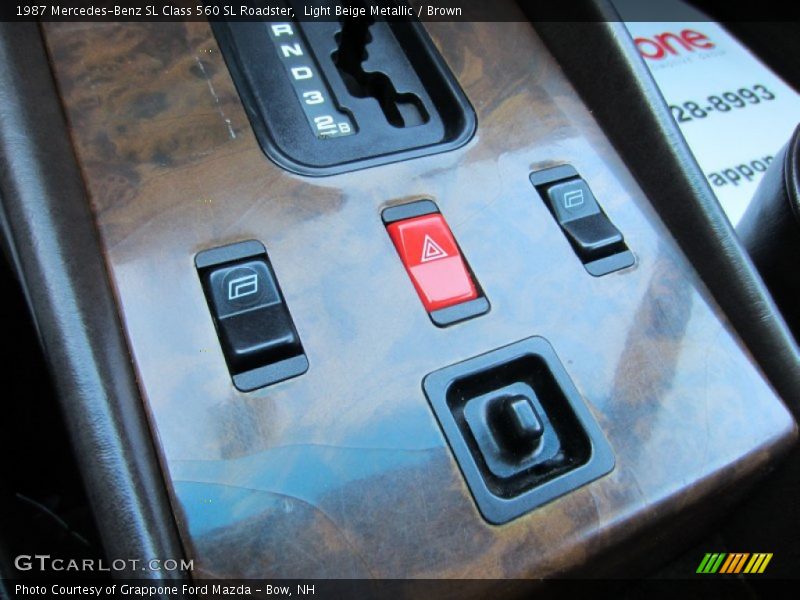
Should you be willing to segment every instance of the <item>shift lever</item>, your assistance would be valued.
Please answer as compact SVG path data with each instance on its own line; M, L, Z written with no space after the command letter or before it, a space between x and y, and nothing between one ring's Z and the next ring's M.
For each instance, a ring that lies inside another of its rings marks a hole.
M737 228L738 233L796 338L800 341L800 125L787 144L781 150L770 165L756 191L755 195Z

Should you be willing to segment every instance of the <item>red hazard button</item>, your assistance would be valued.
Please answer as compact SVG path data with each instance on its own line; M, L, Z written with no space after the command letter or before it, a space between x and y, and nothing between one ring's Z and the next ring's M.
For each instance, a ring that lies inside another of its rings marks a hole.
M454 238L442 215L437 213L420 216L388 224L387 230L400 256L427 311L431 312L477 298L477 290L462 258Z

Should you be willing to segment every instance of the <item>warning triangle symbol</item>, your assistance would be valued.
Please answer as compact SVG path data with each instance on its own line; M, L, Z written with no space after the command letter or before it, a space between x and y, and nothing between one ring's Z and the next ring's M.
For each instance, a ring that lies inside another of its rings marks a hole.
M424 240L421 259L422 263L438 259L447 257L448 255L430 236L426 234Z

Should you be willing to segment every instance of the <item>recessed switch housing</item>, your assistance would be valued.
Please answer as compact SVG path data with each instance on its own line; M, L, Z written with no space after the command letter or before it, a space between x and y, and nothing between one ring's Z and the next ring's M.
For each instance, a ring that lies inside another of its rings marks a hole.
M502 524L608 473L615 467L612 451L601 430L549 343L541 337L532 337L430 373L423 381L424 390L482 515L491 523Z

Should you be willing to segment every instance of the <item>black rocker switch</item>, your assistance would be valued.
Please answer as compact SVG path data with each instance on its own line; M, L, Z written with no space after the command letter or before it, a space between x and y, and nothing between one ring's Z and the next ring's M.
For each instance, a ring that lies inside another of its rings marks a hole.
M212 268L208 276L208 286L223 348L230 364L237 371L244 371L268 363L273 363L300 353L300 344L287 310L280 297L273 273L264 260L251 260L233 265Z
M299 337L287 308L264 248L259 242L250 241L205 251L197 255L196 262L225 357L235 385L241 391L249 391L306 372L308 365Z
M547 188L547 196L556 217L577 253L584 263L599 259L625 249L622 235L601 210L593 194L583 179L572 179Z
M623 236L602 210L585 180L580 177L575 169L567 164L531 174L530 178L532 183L545 200L549 209L561 227L574 250L590 274L598 276L630 266L634 263L634 257L625 244Z

